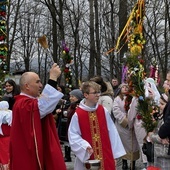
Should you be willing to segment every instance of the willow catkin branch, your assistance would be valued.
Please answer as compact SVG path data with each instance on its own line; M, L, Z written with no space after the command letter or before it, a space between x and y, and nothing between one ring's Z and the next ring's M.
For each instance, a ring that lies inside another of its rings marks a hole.
M38 43L40 43L43 48L47 49L49 47L47 41L46 36L44 34L43 36L38 38Z
M44 49L45 49L47 54L49 54L50 57L53 63L54 63L53 57L51 56L48 44L47 39L45 35L41 36L43 37L39 37L37 41L38 41L38 44L39 42Z

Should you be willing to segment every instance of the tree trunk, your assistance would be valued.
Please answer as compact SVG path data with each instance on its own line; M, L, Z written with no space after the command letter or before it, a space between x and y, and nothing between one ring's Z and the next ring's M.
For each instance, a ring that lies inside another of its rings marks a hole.
M99 19L98 14L99 16L98 7L98 0L94 0L95 14L95 28L96 42L96 50L97 48L96 55L96 71L97 75L100 75L101 77L101 61L100 46L100 38L98 37L100 37L99 33L100 35L99 30Z
M90 12L90 51L89 66L89 78L93 77L95 72L95 67L94 67L96 63L95 62L96 51L95 50L94 30L94 17L93 4L94 0L89 0Z
M120 0L119 5L119 15L118 13L119 17L119 35L120 35L127 22L127 0ZM125 36L124 41L120 42L120 47L122 47L121 51L120 52L120 62L122 62L122 60L125 52L126 53L128 49L127 42L125 45L125 41L127 37L126 38Z

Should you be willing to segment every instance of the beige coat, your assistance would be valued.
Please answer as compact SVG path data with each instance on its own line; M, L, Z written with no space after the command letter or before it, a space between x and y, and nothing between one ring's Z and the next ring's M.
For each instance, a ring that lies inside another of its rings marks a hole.
M146 131L142 125L143 122L142 121L137 115L137 108L136 110L137 104L137 100L139 100L135 97L133 97L130 107L132 109L129 109L128 114L128 122L129 122L128 124L130 128L134 127L135 134L137 139L140 150L140 155L143 163L147 163L147 158L145 154L144 156L142 149L144 138L145 138L147 134Z
M114 100L113 105L113 113L116 119L115 124L119 133L121 139L125 149L127 153L126 155L122 157L122 159L131 160L131 161L139 159L139 148L138 143L136 137L136 135L134 131L134 127L132 125L131 127L128 125L132 123L128 120L128 114L125 110L124 107L125 101L125 97L123 101L118 95ZM135 108L130 108L130 110L133 109Z

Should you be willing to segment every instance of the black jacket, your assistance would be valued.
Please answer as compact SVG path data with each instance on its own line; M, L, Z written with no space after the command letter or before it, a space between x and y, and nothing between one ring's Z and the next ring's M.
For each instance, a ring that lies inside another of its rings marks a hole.
M161 139L166 139L164 138L170 137L170 100L165 107L163 113L163 117L164 123L160 128L158 133Z
M158 136L159 135L161 139L169 138L169 142L170 140L170 100L165 107L163 113L163 117L164 123L160 128L158 132ZM169 147L168 155L170 155L170 144Z

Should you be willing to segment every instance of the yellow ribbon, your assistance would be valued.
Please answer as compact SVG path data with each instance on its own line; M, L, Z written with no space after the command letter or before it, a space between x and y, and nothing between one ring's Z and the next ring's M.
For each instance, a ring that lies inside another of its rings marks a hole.
M126 43L127 43L131 36L129 34L129 38L128 35L130 31L134 31L135 30L131 28L130 25L131 22L133 18L136 11L138 12L136 14L137 24L141 26L142 29L143 16L144 8L144 0L138 0L138 2L137 2L132 10L132 11L127 22L120 35L118 38L117 42L115 47L112 48L106 52L105 53L106 55L110 53L115 50L117 53L120 52L120 51ZM120 47L119 47L121 39L122 41L122 36L124 35L123 39L127 36L126 42Z
M0 31L6 36L8 35L0 28Z
M128 28L133 17L135 8L136 8L136 4L132 11L132 13L131 13L129 18L124 28L123 29L123 30L118 38L118 40L115 48L117 51L120 43L121 38L127 29L127 26Z
M0 46L0 51L5 50L3 51L8 51L8 48L6 47L1 48Z

